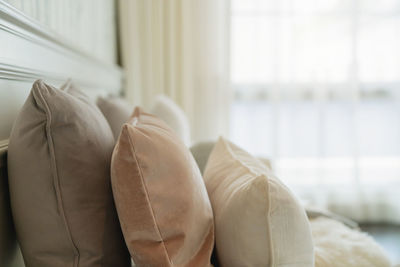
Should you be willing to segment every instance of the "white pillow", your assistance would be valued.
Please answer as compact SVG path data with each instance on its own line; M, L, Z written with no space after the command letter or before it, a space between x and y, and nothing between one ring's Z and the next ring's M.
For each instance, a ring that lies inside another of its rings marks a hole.
M155 115L159 118L163 120L169 127L173 129L178 136L183 141L186 146L190 146L190 127L188 119L184 111L174 102L169 98L163 95L157 96L153 105L151 109L151 113Z
M110 96L106 98L102 97L98 97L97 101L97 105L107 120L110 126L113 133L115 139L118 139L120 133L122 128L122 125L128 120L133 111L134 106L130 105L124 98Z
M204 174L204 178L214 213L217 255L221 266L229 267L242 266L274 266L307 267L314 266L314 255L312 237L308 220L303 207L291 191L277 178L271 172L263 163L235 145L224 139L220 138L212 151L208 160Z

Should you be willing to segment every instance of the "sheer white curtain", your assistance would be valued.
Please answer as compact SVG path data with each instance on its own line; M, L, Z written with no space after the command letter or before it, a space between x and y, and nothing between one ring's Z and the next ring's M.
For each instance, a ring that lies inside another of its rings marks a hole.
M119 5L120 34L122 53L122 63L126 73L127 97L134 103L149 108L156 94L166 94L185 110L191 123L193 141L208 139L215 139L217 135L226 133L228 129L230 92L229 87L229 37L230 9L228 0L127 0L120 0Z
M281 0L232 0L231 19L231 82L236 90L231 117L231 139L255 154L270 157L279 176L307 202L323 206L359 221L400 222L400 19L400 1L396 0Z

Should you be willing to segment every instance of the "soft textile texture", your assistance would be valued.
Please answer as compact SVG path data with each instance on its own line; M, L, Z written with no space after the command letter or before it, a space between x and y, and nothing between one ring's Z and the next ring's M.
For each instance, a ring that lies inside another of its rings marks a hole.
M310 219L313 238L315 246L315 267L386 267L390 267L391 265L390 261L381 247L369 236L365 233L350 229L342 223L335 220L323 217L319 217L311 220Z
M313 266L313 245L309 223L304 210L290 190L277 178L272 175L269 169L263 163L235 145L220 137L211 153L204 174L204 178L213 208L216 232L216 248L219 261L221 265L226 267L245 266L285 266L308 267Z
M230 84L229 60L230 32L230 0L193 0L129 1L118 1L118 16L119 22L118 29L121 34L120 43L121 61L126 75L124 83L127 98L135 104L150 107L156 95L163 94L173 99L186 113L191 123L192 140L197 141L213 138L219 134L225 134L229 131L230 110L233 93Z
M133 111L133 107L125 100L121 98L117 97L110 97L106 98L100 97L97 100L97 104L99 108L108 122L114 135L115 139L117 139L120 133L122 126L129 118Z
M27 267L89 267L130 266L129 254L124 242L113 201L110 180L110 163L114 140L110 127L98 108L81 92L68 84L61 91L38 80L34 85L16 120L10 138L8 153L8 165L11 205L18 238Z
M190 147L190 150L199 168L201 173L203 174L204 170L210 154L215 145L216 141L208 141L206 142L200 142Z
M203 141L197 143L190 147L190 150L202 174L204 173L204 170L210 154L215 145L216 141ZM272 170L272 168L270 160L266 158L258 157L259 160L267 167L271 170Z
M324 209L319 207L306 205L305 207L307 215L310 220L320 217L323 217L332 219L340 222L344 224L350 228L357 229L358 225L355 221L329 211L329 210Z
M111 170L113 191L118 213L125 239L134 262L139 266L209 266L214 240L213 214L205 186L198 168L190 152L172 130L160 119L137 108L127 124L123 126L120 136L113 153Z
M162 95L157 96L153 105L151 109L151 113L155 115L164 121L170 128L174 130L177 136L188 146L190 145L190 127L189 122L183 110L169 98Z

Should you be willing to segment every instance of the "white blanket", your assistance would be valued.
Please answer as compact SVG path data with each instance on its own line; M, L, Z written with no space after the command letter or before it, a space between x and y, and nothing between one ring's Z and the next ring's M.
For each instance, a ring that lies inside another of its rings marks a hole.
M379 244L376 243L373 238L364 233L346 226L341 222L325 217L317 217L310 220L314 244L315 246L315 267L390 267L391 265L389 258Z

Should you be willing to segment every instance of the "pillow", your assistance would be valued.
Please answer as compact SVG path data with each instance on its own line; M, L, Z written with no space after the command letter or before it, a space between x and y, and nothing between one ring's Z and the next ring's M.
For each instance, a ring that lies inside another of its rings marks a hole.
M204 173L204 169L206 166L208 158L209 157L211 152L214 147L216 142L214 141L202 141L204 142L199 142L190 147L190 152L192 152L192 154L199 168L202 175ZM272 165L270 160L266 158L261 157L257 157L257 159L261 161L268 169L272 170Z
M272 175L268 168L263 163L235 145L220 137L211 153L204 174L204 178L214 213L217 255L221 266L284 266L309 267L314 265L313 245L309 223L304 210L297 199L287 187L277 178Z
M65 85L63 90L59 90L39 80L34 83L32 89L15 122L10 138L8 152L8 168L11 205L18 238L26 265L45 267L89 267L130 266L130 258L121 231L113 200L110 179L110 164L114 141L110 127L98 108L81 92L70 84Z
M106 98L100 97L97 100L97 105L107 120L110 126L114 136L116 140L120 133L123 124L128 120L130 116L133 111L133 107L128 102L121 98L117 97L110 97Z
M189 150L169 127L162 121L153 115L143 112L140 108L136 108L128 123L124 124L113 153L111 166L112 186L116 205L125 240L134 261L138 266L210 266L210 258L214 242L214 230L212 210L204 183L199 170Z
M151 109L151 113L155 115L164 121L170 128L174 130L178 137L184 142L186 146L189 146L191 142L190 139L190 127L188 119L184 111L174 102L169 98L163 95L157 96L153 105Z
M203 174L207 161L211 152L214 147L216 142L214 141L206 141L202 142L199 142L189 148L199 168L201 173Z

